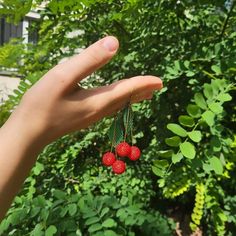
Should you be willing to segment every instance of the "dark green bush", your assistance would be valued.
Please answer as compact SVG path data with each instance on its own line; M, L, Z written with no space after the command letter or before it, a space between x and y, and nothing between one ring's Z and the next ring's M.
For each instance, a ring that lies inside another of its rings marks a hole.
M37 45L27 45L29 49L22 54L23 66L19 66L18 70L24 77L16 95L11 97L7 111L12 109L29 86L39 79L42 74L63 58L74 54L77 48L83 48L105 35L112 34L120 39L120 51L110 63L83 82L83 86L88 87L104 85L120 79L142 74L152 74L162 76L164 87L160 93L154 95L152 101L134 105L134 139L143 151L142 159L136 164L130 166L124 175L117 177L101 166L101 154L109 148L107 132L112 121L106 119L90 129L63 137L47 147L42 153L35 167L4 221L0 226L0 232L10 235L173 235L174 224L166 216L178 209L177 215L185 215L190 219L187 223L193 232L199 227L205 235L234 235L235 229L235 183L236 157L235 153L236 115L235 109L236 35L235 31L236 13L236 1L183 0L179 1L107 0L103 1L91 0L82 1L64 0L60 1L52 0L41 13L42 19L40 23L39 41ZM14 19L22 17L27 9L25 4L22 10L1 11ZM76 30L80 30L78 35L72 37L67 34ZM0 118L5 120L6 113L2 112ZM188 232L189 228L184 226L183 230ZM9 4L15 1L4 1Z

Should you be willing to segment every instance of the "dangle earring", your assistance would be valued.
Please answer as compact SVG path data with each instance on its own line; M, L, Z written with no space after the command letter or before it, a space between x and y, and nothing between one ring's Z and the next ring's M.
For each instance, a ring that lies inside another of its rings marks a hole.
M133 111L130 102L125 108L116 115L112 124L109 130L109 136L111 143L111 147L110 151L105 153L102 157L102 161L103 165L107 166L111 166L114 173L117 174L121 174L125 172L126 168L126 160L128 159L132 161L135 161L139 159L141 155L141 151L137 146L133 146ZM114 148L114 153L113 151Z

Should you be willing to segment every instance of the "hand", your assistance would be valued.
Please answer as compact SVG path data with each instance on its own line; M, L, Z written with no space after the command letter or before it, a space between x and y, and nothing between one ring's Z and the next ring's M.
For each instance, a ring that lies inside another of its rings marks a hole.
M154 90L162 89L162 82L159 78L152 76L139 76L128 79L121 80L110 85L91 89L82 89L78 84L80 81L105 64L114 56L117 51L119 44L116 38L108 36L95 43L86 49L80 54L63 63L56 66L52 69L37 83L26 93L19 107L15 112L14 116L19 117L30 126L29 130L40 137L44 142L48 143L61 136L72 131L78 130L85 128L104 117L112 114L124 107L129 101L136 102L146 99L150 99Z
M51 70L28 91L24 96L20 104L0 130L0 222L5 214L11 203L30 171L36 160L38 155L44 146L59 137L67 133L84 128L97 121L103 117L111 114L122 108L129 102L136 102L151 98L153 90L161 89L162 83L159 78L152 76L140 76L120 81L107 86L86 90L81 88L78 84L78 82L108 62L116 52L118 48L118 42L116 38L112 37L107 37L92 45L77 56L64 63L58 65Z

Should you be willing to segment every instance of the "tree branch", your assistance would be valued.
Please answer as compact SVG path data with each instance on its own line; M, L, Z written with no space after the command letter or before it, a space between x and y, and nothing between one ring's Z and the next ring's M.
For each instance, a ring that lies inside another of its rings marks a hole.
M223 26L222 29L221 33L219 37L220 41L222 39L224 34L227 27L227 25L229 21L231 15L236 4L236 1L234 0L233 1L231 7L226 18Z

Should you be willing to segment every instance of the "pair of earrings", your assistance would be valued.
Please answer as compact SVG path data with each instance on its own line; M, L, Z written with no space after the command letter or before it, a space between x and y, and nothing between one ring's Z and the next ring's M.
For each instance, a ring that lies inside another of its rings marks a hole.
M109 137L111 141L111 149L102 156L102 164L108 167L111 166L114 173L117 174L121 174L125 172L126 168L126 164L125 160L130 159L128 160L134 161L138 160L141 156L141 152L138 147L133 145L133 113L132 108L130 103L122 111L117 114L109 130ZM126 141L130 138L131 145ZM114 153L113 151L114 148Z

